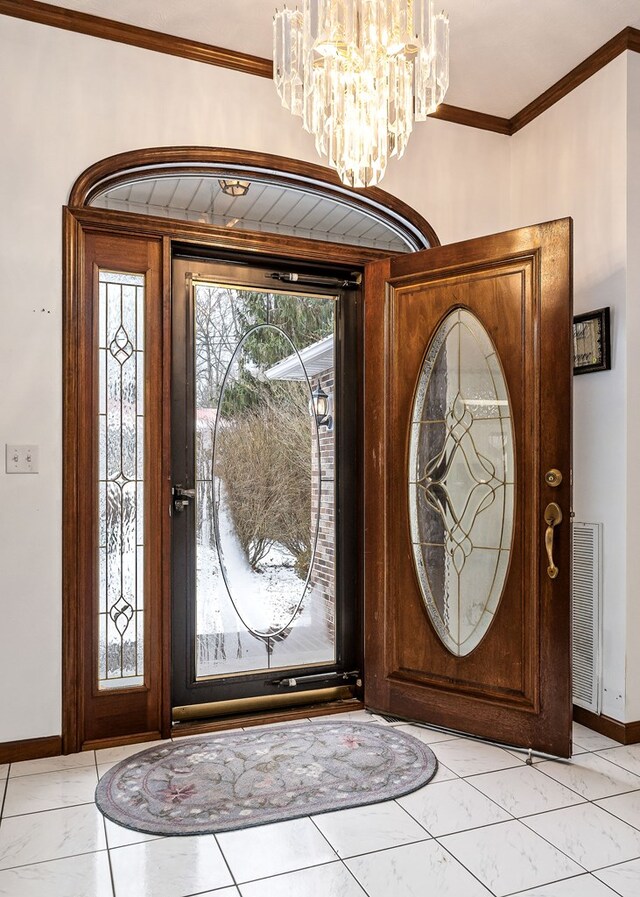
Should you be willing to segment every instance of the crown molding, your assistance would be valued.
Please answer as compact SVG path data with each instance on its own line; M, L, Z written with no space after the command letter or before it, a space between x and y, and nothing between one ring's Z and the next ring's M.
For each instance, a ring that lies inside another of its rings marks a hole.
M143 28L33 0L0 0L0 14L22 19L170 55L271 79L274 73L271 60ZM509 136L520 130L626 50L640 52L640 29L626 27L562 78L509 119L442 103L430 117Z
M640 52L640 30L628 26L620 32L562 78L513 116L510 121L512 135L517 132L592 76L619 55L627 50Z
M511 123L509 119L442 103L429 117L454 123L507 135L511 135Z
M33 0L0 0L0 14L108 40L216 66L231 69L266 78L272 78L273 70L271 60L143 28Z

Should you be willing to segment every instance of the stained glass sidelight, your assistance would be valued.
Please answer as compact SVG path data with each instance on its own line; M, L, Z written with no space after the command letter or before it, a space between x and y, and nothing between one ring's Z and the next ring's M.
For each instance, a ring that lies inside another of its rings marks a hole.
M444 319L430 343L418 382L412 417L409 468L410 527L416 570L427 612L441 640L457 657L469 654L482 641L497 611L508 572L514 525L514 441L511 408L505 380L493 341L480 322L468 309L456 308Z
M99 279L98 338L99 394L98 406L99 580L98 684L101 690L143 685L144 679L144 357L144 275L100 271Z

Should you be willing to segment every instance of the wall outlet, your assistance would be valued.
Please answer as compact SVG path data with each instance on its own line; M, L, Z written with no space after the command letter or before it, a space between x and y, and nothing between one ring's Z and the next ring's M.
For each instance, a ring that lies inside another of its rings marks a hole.
M33 474L38 473L38 445L12 445L6 444L6 474Z

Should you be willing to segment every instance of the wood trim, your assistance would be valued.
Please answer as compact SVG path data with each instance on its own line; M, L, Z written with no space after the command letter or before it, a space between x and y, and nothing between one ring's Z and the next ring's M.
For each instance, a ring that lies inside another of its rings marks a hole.
M59 756L62 752L62 737L52 736L0 743L0 764L6 764L30 760Z
M76 753L80 748L80 692L78 688L81 651L78 587L78 551L79 529L77 459L78 451L78 380L76 374L79 367L79 316L78 309L83 270L83 235L77 219L65 208L63 214L63 497L62 593L63 597L62 616L63 635L62 676L62 749L65 753Z
M640 52L640 30L628 26L620 32L567 74L512 117L510 121L512 134L520 130L526 125L579 86L624 51L629 50Z
M640 720L627 723L623 723L608 716L596 714L584 708L573 705L573 720L624 745L628 745L640 743Z
M189 222L108 210L86 208L69 210L77 221L86 231L103 230L121 234L169 237L179 242L259 255L270 254L325 262L329 258L337 264L360 265L392 255L388 250L378 250L344 244L337 244L287 236L284 242L282 235L242 230L237 231Z
M640 53L640 29L628 27L624 30L627 34L627 44L626 48L627 50Z
M290 186L304 185L306 189L334 199L347 199L352 206L377 214L378 218L405 232L408 237L422 236L431 247L441 244L437 235L428 221L408 204L378 187L353 190L343 184L334 170L322 165L271 154L224 147L175 146L171 147L154 147L120 153L96 162L80 174L73 186L69 198L69 206L75 208L88 207L98 191L135 179L143 173L149 176L165 173L169 165L173 174L210 174L214 166L216 174L233 173L237 176L239 169L247 176L268 176L272 182ZM178 163L181 167L179 171L174 168ZM230 166L227 172L223 166Z
M73 10L33 0L0 0L0 14L170 55L267 78L273 78L273 67L271 59L247 54ZM640 30L629 26L620 32L562 78L509 119L443 103L430 117L509 136L521 129L626 50L640 52Z
M83 743L82 750L97 750L136 744L142 745L148 742L161 740L170 737L170 735L165 736L159 731L150 731L133 734L135 735L107 737L100 739L89 739Z
M364 457L363 470L363 522L362 533L364 604L363 634L364 666L364 700L367 707L375 706L376 697L384 686L381 671L384 667L384 638L389 622L386 616L386 608L380 598L382 593L386 593L389 572L386 562L388 555L387 529L377 523L387 518L390 492L385 476L388 469L387 418L386 388L390 378L389 337L384 319L385 308L378 298L385 295L385 306L388 302L387 283L390 276L391 262L388 258L366 269L364 286L363 359L363 407L365 424L363 436ZM375 620L375 625L368 627L365 622L368 614ZM377 611L376 615L371 611L375 606Z
M272 78L273 69L271 60L120 22L33 0L0 0L0 14L95 37L216 66L243 72L265 78Z
M428 117L474 128L481 129L509 136L512 132L510 119L443 103Z

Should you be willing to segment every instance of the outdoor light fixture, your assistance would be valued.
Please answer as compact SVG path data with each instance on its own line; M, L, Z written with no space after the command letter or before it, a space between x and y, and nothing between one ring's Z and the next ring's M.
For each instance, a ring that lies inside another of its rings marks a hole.
M223 193L230 196L235 197L243 196L247 194L250 186L250 182L236 179L220 179L218 181Z
M318 427L322 426L326 426L328 430L333 430L333 419L329 414L329 406L330 402L329 397L319 384L311 393L312 401L310 409L311 413L315 415L316 423Z
M345 184L352 187L364 187L377 184L383 178L389 158L404 153L415 120L422 121L442 102L449 84L449 22L446 13L434 13L433 0L302 0L302 10L285 8L276 12L274 19L274 80L283 106L302 118L304 128L314 135L318 154L326 156Z

